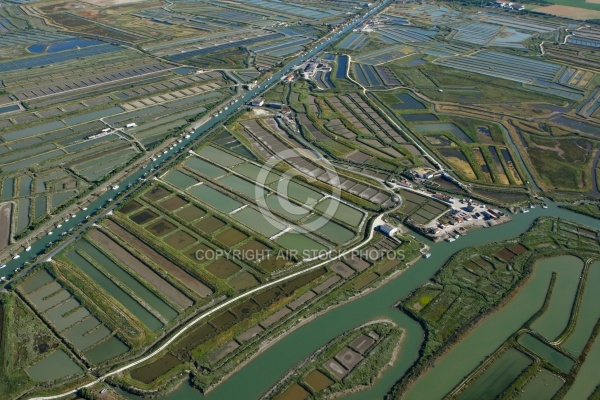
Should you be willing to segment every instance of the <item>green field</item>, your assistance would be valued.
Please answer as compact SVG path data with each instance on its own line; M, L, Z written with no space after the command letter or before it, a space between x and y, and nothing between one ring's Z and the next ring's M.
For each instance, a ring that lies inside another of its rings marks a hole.
M595 10L600 11L600 4L595 4L586 2L586 0L549 0L549 2L554 4L559 5L574 7L592 10ZM528 6L529 9L533 6Z

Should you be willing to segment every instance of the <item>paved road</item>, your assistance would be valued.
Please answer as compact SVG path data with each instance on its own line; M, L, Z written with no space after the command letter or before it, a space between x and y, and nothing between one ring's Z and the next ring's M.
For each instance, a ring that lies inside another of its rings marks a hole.
M382 217L383 213L374 218L368 237L355 246L341 253L336 252L334 257L332 257L308 268L262 285L248 291L224 302L205 312L194 319L181 328L166 341L152 352L132 362L106 374L89 383L67 392L51 396L45 396L32 398L31 400L48 400L60 398L64 396L77 393L81 389L90 387L105 380L106 378L130 369L158 355L182 335L199 322L206 319L213 314L236 302L262 290L272 287L301 275L317 269L333 261L341 258L352 253L368 243L373 237L377 227L383 224Z
M51 235L46 235L44 230L39 230L37 234L42 236L32 243L30 251L18 254L19 258L8 261L5 268L0 271L2 275L16 277L17 269L30 268L41 259L47 259L46 251L50 243L59 240L69 243L89 225L86 216L93 220L99 219L95 216L112 206L117 197L121 198L125 195L122 191L124 187L136 188L140 182L156 173L150 169L154 167L165 169L175 161L180 152L191 148L196 145L196 140L201 139L202 135L231 117L248 102L266 91L276 84L295 67L309 60L382 8L389 4L392 0L384 0L382 3L371 9L361 17L348 24L341 31L334 33L330 33L318 41L312 49L302 54L289 62L254 89L235 96L232 105L232 99L222 105L222 113L215 116L207 115L190 127L189 135L180 143L176 143L176 148L165 151L157 161L148 163L145 167L141 167L142 161L133 165L138 167L127 175L122 172L118 175L124 177L118 182L119 190L108 190L89 203L85 212L78 212L75 216L61 223L61 228L54 228ZM72 206L68 215L72 213L76 206Z

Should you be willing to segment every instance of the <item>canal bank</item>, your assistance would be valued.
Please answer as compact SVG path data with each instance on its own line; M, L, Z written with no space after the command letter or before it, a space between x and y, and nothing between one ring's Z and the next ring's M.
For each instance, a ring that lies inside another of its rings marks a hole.
M562 209L550 202L548 209L536 208L525 214L515 215L513 221L506 224L477 231L477 234L469 234L454 242L430 243L432 256L427 259L422 259L402 274L373 291L351 302L342 305L300 326L257 356L242 369L205 396L184 383L179 389L163 398L173 400L181 400L196 397L211 399L227 399L236 398L242 389L246 398L258 398L288 370L317 349L345 331L376 318L388 318L405 330L406 337L394 366L383 373L382 377L368 390L344 397L345 399L360 400L381 399L398 380L402 377L418 358L418 354L423 338L423 332L419 324L410 317L394 308L394 304L422 285L436 273L454 253L464 248L513 238L525 232L538 217L545 216L559 217L600 229L600 222L592 218Z

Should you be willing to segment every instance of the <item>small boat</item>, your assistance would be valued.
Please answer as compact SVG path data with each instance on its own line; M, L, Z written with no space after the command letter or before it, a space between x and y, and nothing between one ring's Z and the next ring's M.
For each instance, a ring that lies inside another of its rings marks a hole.
M6 267L8 265L5 264L1 266L0 265L0 269L2 269Z
M432 254L430 253L425 253L423 257L427 259L428 258L430 258Z
M457 240L452 237L450 237L446 238L446 241L449 242L455 242L453 241Z
M20 256L21 255L17 254L15 255L14 255L13 259L15 260L20 258Z
M543 204L542 207L544 209L548 209L548 205L547 204Z
M50 231L46 234L48 235L52 235L53 233L53 231Z
M62 226L63 225L59 224L58 223L57 228L61 228Z
M31 245L30 245L26 247L25 251L27 252L31 250Z

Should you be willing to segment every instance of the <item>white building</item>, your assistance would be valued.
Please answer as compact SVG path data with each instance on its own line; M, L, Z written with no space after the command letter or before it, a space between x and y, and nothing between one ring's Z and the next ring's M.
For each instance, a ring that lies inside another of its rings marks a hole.
M394 234L398 232L398 228L388 224L383 224L385 225L381 225L377 228L379 228L380 232L390 237L394 236Z

